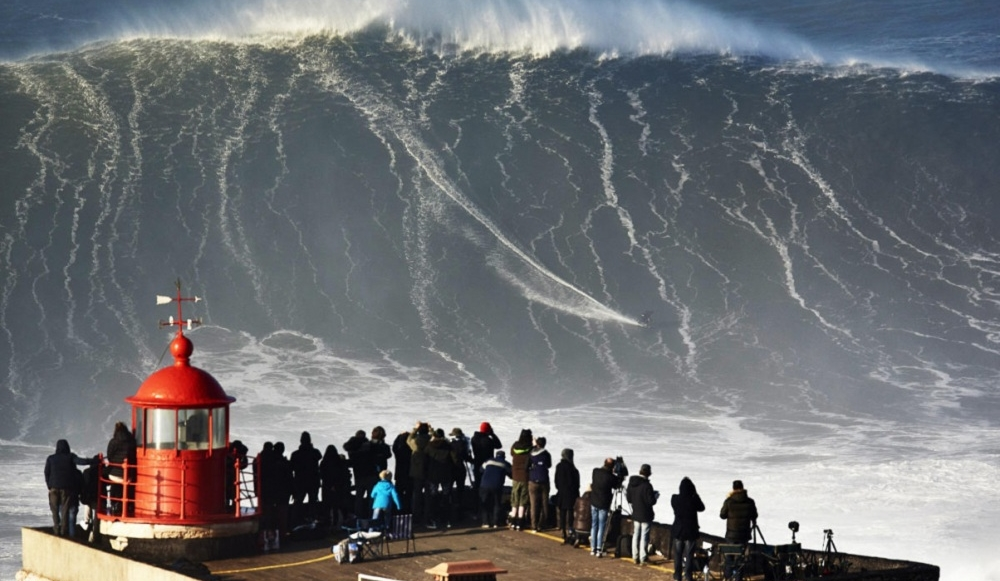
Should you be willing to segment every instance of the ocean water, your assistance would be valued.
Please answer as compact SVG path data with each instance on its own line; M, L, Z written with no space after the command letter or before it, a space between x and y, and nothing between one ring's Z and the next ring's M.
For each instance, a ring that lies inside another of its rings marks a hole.
M420 420L469 432L489 420L508 446L524 426L548 437L552 451L571 446L584 473L609 454L652 465L654 487L669 494L689 475L707 503L702 530L722 533L717 511L733 479L742 478L761 509L760 527L769 543L789 540L788 521L800 521L799 541L817 549L830 528L841 551L939 564L944 580L1000 578L993 546L1000 415L1000 198L1000 32L1000 7L984 2L826 2L512 1L312 2L127 2L10 2L0 7L0 457L0 578L12 578L20 563L18 527L48 522L42 466L58 437L86 455L102 451L115 421L128 415L124 400L160 365L171 334L157 325L174 307L155 307L154 294L173 294L175 279L204 301L184 308L206 324L192 332L194 364L211 372L233 397L232 434L257 451L266 439L294 444L304 427L321 447L380 424L393 434Z

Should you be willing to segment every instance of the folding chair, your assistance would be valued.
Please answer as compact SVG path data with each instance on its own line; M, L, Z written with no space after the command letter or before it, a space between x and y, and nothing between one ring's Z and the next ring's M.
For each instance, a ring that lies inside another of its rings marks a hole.
M358 544L362 556L362 560L374 559L383 557L384 553L383 549L387 546L386 533L379 531L360 531L350 534L349 538Z
M742 581L744 572L746 564L746 546L738 544L719 544L718 550L722 557L723 567L723 579L726 581Z
M413 521L412 514L397 514L392 517L391 527L385 541L385 546L386 552L391 554L389 547L390 541L401 540L406 540L406 553L410 553L410 546L412 542L414 552L416 549L412 523Z

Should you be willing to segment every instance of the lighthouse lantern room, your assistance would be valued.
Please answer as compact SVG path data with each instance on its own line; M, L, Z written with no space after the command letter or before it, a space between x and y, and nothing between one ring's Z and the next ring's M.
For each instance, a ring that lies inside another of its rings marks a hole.
M132 424L135 441L134 460L126 462L118 472L124 476L124 483L118 487L120 498L110 495L99 514L102 534L113 548L131 553L140 558L164 559L184 556L205 559L252 550L257 524L257 516L251 499L241 492L241 460L229 453L229 410L235 399L227 394L211 374L190 364L194 344L183 333L200 324L200 320L182 319L183 302L200 301L198 297L182 297L179 280L175 297L157 296L157 304L177 303L177 317L160 322L161 326L177 327L177 334L168 346L174 363L155 372L144 381L135 394L125 399L132 407Z

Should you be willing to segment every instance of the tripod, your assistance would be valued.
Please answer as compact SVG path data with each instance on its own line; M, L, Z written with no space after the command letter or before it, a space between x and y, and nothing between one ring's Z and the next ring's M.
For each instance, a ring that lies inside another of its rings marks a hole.
M822 553L814 561L812 566L807 567L807 573L815 575L829 575L846 573L850 564L843 555L839 553L833 539L833 531L830 529L824 529L824 544Z

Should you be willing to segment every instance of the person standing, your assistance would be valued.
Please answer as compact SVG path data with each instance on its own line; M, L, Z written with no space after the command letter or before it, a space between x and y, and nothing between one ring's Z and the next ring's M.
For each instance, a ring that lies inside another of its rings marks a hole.
M355 507L354 511L357 518L367 518L370 514L370 502L369 495L372 488L379 478L372 453L371 445L364 430L359 430L343 444L342 448L347 454L353 472L355 497Z
M82 475L76 466L81 460L71 452L69 442L63 438L56 442L55 452L47 457L44 469L44 474L48 493L48 497L53 523L53 531L57 536L66 537L75 537L76 520L80 494L82 486ZM82 463L86 464L89 460L84 459Z
M478 489L482 480L483 465L488 461L493 459L495 451L502 449L502 444L489 422L482 422L478 431L473 434L471 438L471 444L473 457L474 473L474 479L473 488Z
M351 475L346 459L340 455L335 445L329 444L326 448L319 466L322 490L322 499L327 515L329 515L330 531L335 533L345 522L348 511L352 508L350 501Z
M626 490L626 500L631 504L633 525L632 552L633 559L636 564L644 565L647 561L647 551L651 526L654 519L654 507L659 495L653 488L649 480L651 473L651 466L644 463L640 468L639 473L630 477Z
M428 483L430 512L431 518L427 526L433 529L439 526L451 528L451 492L455 459L450 443L446 438L443 428L436 428L426 448L427 459L426 468L426 475Z
M751 537L751 531L758 517L755 501L749 497L741 480L734 480L733 489L725 500L720 512L720 518L725 519L727 523L725 539L728 543L746 545Z
M407 436L407 444L411 451L410 476L412 487L412 501L413 523L422 526L426 526L431 515L429 508L429 486L427 478L427 469L428 459L426 450L430 439L430 424L418 421L413 429Z
M573 528L574 518L574 507L580 495L580 474L573 461L574 455L573 449L562 449L560 462L556 466L554 481L557 492L557 502L558 524L561 531L564 544L569 542Z
M400 501L396 490L392 482L392 473L387 470L382 470L379 475L379 480L374 486L371 493L373 512L372 517L372 521L379 524L383 529L387 531L391 528L392 518L393 514L401 508Z
M319 464L322 459L322 455L313 445L308 431L302 431L300 438L300 446L290 455L290 463L293 474L293 497L295 514L292 522L297 525L306 520L315 520L315 508L319 500L318 496L320 485L320 480Z
M377 426L371 430L370 449L372 460L377 474L381 474L382 470L389 470L388 462L393 453L390 445L385 442L387 435L385 429L381 426Z
M409 435L409 431L405 431L399 433L391 444L391 450L395 458L395 472L394 476L396 489L401 501L401 513L412 513L412 482L410 474L410 469L412 452L407 442Z
M621 480L612 472L615 462L614 458L605 458L603 465L593 470L592 477L590 498L591 506L591 555L598 557L605 557L604 544L611 505L613 500L614 491L621 487Z
M550 483L549 476L549 469L552 465L551 454L544 448L547 442L545 437L537 437L535 441L535 445L531 452L529 463L529 473L528 492L530 507L531 526L533 531L539 531L545 528L548 522L549 512L548 508Z
M496 528L502 517L502 495L506 478L510 477L512 472L511 464L506 461L504 450L497 450L495 458L485 462L482 467L482 476L478 492L480 501L482 528Z
M122 509L126 502L134 496L134 484L136 456L136 442L134 436L125 423L120 421L115 424L113 435L108 443L106 452L108 479L115 483L110 486L109 497L111 505L110 514L118 516L123 514ZM128 512L130 516L133 510L129 502ZM124 466L128 467L127 473Z
M674 519L671 530L671 536L673 540L674 564L674 581L681 581L683 570L683 577L685 581L692 581L694 572L692 559L695 545L699 538L700 529L698 519L698 512L705 511L705 506L697 493L695 485L687 476L680 481L679 492L671 497L671 504L674 514Z
M529 502L528 486L530 454L533 447L533 437L530 429L522 429L518 439L512 446L511 451L512 479L512 487L510 499L511 509L510 527L514 530L522 530Z
M453 459L451 505L453 509L453 518L457 521L463 520L466 506L466 483L469 470L468 466L473 460L470 450L470 441L459 427L455 427L448 435L452 438L449 443L452 451Z
M273 452L270 461L270 468L273 472L274 497L272 501L275 512L278 534L274 541L274 549L280 549L280 539L286 538L289 534L289 501L293 493L294 487L293 473L290 461L285 455L285 444L281 441L274 443Z

